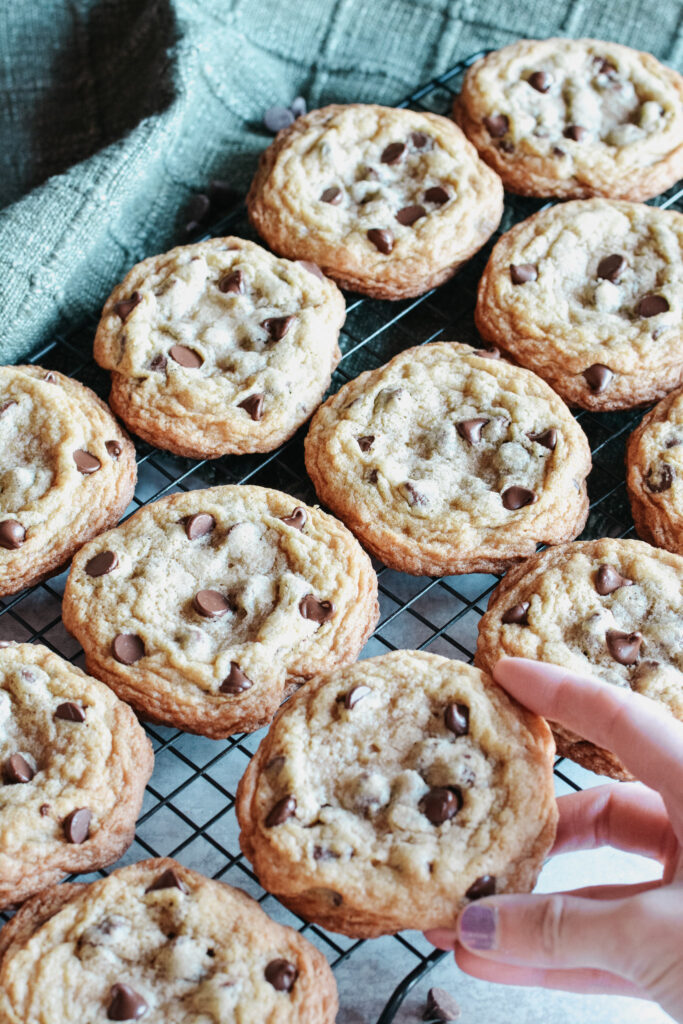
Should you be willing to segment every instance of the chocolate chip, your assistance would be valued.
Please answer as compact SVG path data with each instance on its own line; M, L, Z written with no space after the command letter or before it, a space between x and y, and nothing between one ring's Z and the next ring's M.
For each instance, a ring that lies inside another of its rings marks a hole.
M434 203L438 205L443 205L449 200L450 196L447 190L441 186L432 186L425 191L424 196L425 201Z
M142 300L142 294L138 291L134 291L130 297L130 298L122 300L116 303L113 308L115 314L118 315L122 322L126 320L132 311Z
M484 117L484 124L489 134L493 138L500 138L504 136L509 129L509 121L506 115L500 114Z
M598 73L609 74L616 72L616 67L606 59L596 56L594 59L597 64Z
M212 532L216 525L216 521L214 517L207 513L197 513L187 517L184 521L184 526L186 535L189 540L194 540L204 536Z
M35 774L34 770L25 758L19 753L15 753L9 757L5 763L3 771L4 782L9 785L16 784L24 784L30 782L33 778Z
M498 149L506 153L512 153L514 150L514 146L512 142L505 139L501 139L497 144Z
M528 625L528 613L530 605L530 601L525 601L514 605L505 611L501 617L502 623L507 624Z
M260 326L269 334L271 340L276 341L280 341L286 334L295 318L292 314L288 316L268 318L261 322Z
M130 665L136 662L145 655L145 650L143 642L141 638L134 634L119 634L113 639L112 650L114 658L120 663L126 665Z
M307 110L307 105L304 97L299 96L294 99L290 105L290 109L295 119L306 114Z
M342 190L337 186L332 186L325 189L320 196L320 201L333 205L339 205L342 199Z
M553 79L552 75L545 71L536 71L531 74L527 80L530 86L542 93L546 93L550 88L553 83Z
M295 116L289 108L279 105L275 105L264 112L263 123L268 131L275 134L293 124Z
M313 858L317 861L327 861L339 858L339 854L333 852L318 845L315 845L313 849Z
M373 444L375 439L375 435L365 435L365 436L358 438L357 442L361 451L366 452L370 450Z
M270 962L265 969L265 975L266 979L277 991L284 992L289 992L293 987L298 976L298 971L294 964L285 959L277 959Z
M566 128L563 133L563 136L574 141L580 142L590 134L587 129L579 125L571 125Z
M372 688L362 684L360 684L352 688L346 695L344 699L344 707L350 710L354 708L355 706L372 692Z
M189 224L193 227L197 226L208 216L210 209L210 201L208 196L203 193L195 193L189 200L185 209L185 214L189 222L187 230L191 230Z
M0 547L10 550L18 549L24 542L26 538L26 532L23 526L17 520L9 519L0 523Z
M670 449L674 447L678 446L683 442L677 438L671 438L666 442L665 447L666 449Z
M105 447L108 453L113 459L117 459L121 455L122 451L122 447L119 441L114 440L110 440L105 442Z
M477 349L474 354L482 358L496 359L496 360L501 358L501 351L497 348L493 347L486 349Z
M239 694L251 688L253 684L236 662L231 661L230 672L223 682L220 688L220 692L233 695Z
M51 384L56 384L58 383L56 375L52 371L48 371L43 378L44 381Z
M188 894L188 889L174 868L167 868L145 891L146 893L163 890L171 888L177 888L181 893Z
M630 665L636 662L643 639L642 634L638 632L626 633L612 629L607 631L606 636L606 643L610 654L616 661L623 665Z
M419 219L426 215L426 209L421 205L417 204L413 204L401 208L396 214L396 220L401 224L405 226L411 226Z
M603 564L599 568L596 574L595 585L597 592L602 596L606 596L623 587L633 585L633 581L623 576L612 566L608 564Z
M50 804L45 803L40 806L39 811L40 815L44 817L48 816L50 812L51 808Z
M442 988L434 987L429 990L425 1010L423 1014L423 1020L436 1024L458 1020L460 1016L460 1007L452 995Z
M457 423L456 428L459 435L464 439L471 444L478 443L481 439L481 435L483 427L490 422L488 418L474 418Z
M150 363L150 368L154 371L162 371L166 369L167 364L167 360L165 356L160 354L155 355Z
M314 276L323 281L325 280L325 276L319 266L315 263L305 260L297 260L298 265Z
M519 486L514 485L503 491L501 496L504 507L509 510L516 510L532 503L536 500L536 495L532 490Z
M54 718L57 719L77 723L81 723L85 721L86 717L86 712L83 707L73 702L69 701L61 704L55 709Z
M250 416L255 421L259 421L262 419L265 393L254 393L238 404L238 407L243 408Z
M406 145L400 142L396 142L388 145L383 151L381 157L381 162L387 164L395 164L402 158L406 151Z
M297 530L302 530L307 520L307 514L305 509L301 507L296 507L289 517L282 517L281 521L285 524Z
M372 469L368 475L367 479L370 484L376 484L378 480L378 473L377 469Z
M537 266L533 264L526 264L518 265L510 264L509 270L512 283L516 285L525 283L536 280L538 275Z
M557 441L557 430L554 428L550 428L544 432L534 433L528 433L527 436L530 440L552 451L555 449Z
M475 900L494 895L496 890L496 877L487 874L476 879L466 892L466 897L470 900Z
M422 811L432 824L439 825L453 818L462 806L462 795L457 787L434 787L419 801Z
M84 475L89 475L98 471L101 467L101 463L99 459L87 451L79 449L73 452L73 457L77 470Z
M277 826L282 824L295 815L296 807L296 800L292 795L288 795L277 801L267 816L265 822L265 826L269 828Z
M115 983L110 990L110 1000L107 1012L107 1019L117 1021L136 1020L141 1018L148 1011L148 1005L142 996L127 984Z
M173 345L169 351L170 357L177 363L184 368L193 369L199 368L203 364L203 360L202 356L192 349L186 346L180 345Z
M430 137L424 133L415 131L410 134L410 140L415 149L423 149L427 145L430 140Z
M658 315L669 310L669 304L666 297L652 293L645 296L639 301L637 308L638 315L644 318L647 318Z
M613 375L612 371L606 366L602 364L594 364L583 371L583 375L589 387L593 392L598 393L602 392L608 385Z
M394 238L392 233L387 229L380 229L374 228L367 231L367 237L372 244L383 254L390 254L394 246Z
M598 265L597 272L597 277L601 279L605 279L612 282L616 282L627 266L627 261L621 254L612 254L603 258Z
M561 158L566 155L565 150L557 146L553 146L553 154L557 157Z
M194 607L199 614L205 617L213 619L221 617L231 609L231 605L228 599L218 591L206 589L198 591L193 600Z
M412 482L406 481L402 486L404 492L404 497L411 507L422 506L426 506L428 502L427 498L416 488Z
M84 842L89 836L89 832L92 815L88 808L81 808L73 811L63 820L63 830L67 842L78 845Z
M457 737L467 734L469 730L469 706L455 702L447 705L444 714L444 723L447 729Z
M665 462L659 468L658 475L653 468L649 469L646 479L648 489L653 493L661 493L671 488L674 477L674 468Z
M311 594L303 597L299 604L299 611L303 618L314 621L321 624L331 619L334 613L334 607L331 601L320 601Z
M244 292L244 276L241 270L238 269L225 275L219 280L218 285L219 290L225 294L232 293L236 294Z
M119 563L117 553L110 551L106 551L98 554L92 558L86 563L85 570L88 575L92 577L97 577L108 574L116 568Z

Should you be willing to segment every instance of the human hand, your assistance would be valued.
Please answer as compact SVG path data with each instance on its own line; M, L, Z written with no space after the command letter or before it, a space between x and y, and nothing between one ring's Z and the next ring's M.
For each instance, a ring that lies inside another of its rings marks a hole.
M558 798L559 826L552 854L609 845L656 859L663 865L662 879L631 885L606 885L547 895L506 895L481 899L465 908L454 931L439 929L425 933L427 938L442 949L453 949L459 967L474 977L500 983L641 997L657 1001L676 1021L683 1022L683 726L653 700L620 688L565 672L562 668L518 658L503 658L496 665L493 678L513 697L535 712L614 752L641 783L614 783Z

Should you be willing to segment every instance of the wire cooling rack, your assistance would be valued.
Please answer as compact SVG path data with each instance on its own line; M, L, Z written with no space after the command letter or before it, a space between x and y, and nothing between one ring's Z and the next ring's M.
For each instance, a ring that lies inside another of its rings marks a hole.
M408 992L443 955L412 931L366 943L332 934L293 915L262 889L240 852L234 802L237 784L263 733L215 741L163 727L146 726L155 750L156 764L145 798L134 844L117 866L152 856L170 856L207 875L237 885L254 895L271 917L297 928L323 952L335 971L340 992L339 1024L394 1022ZM333 378L330 394L363 371L377 367L407 347L440 339L479 343L473 318L477 284L494 239L452 281L418 298L391 303L348 296L347 319L340 340L342 360ZM442 578L412 577L375 564L379 579L381 616L379 626L363 652L362 658L400 648L418 648L469 662L474 656L478 622L499 577L479 574ZM139 482L128 513L167 494L219 484L248 482L285 490L303 502L315 503L315 494L305 471L303 453L304 428L286 444L268 455L229 457L200 462L171 455L137 440ZM634 536L624 479L624 443L643 411L600 414L580 412L577 417L591 444L594 467L588 481L590 513L582 538ZM10 598L0 599L0 639L42 643L81 666L83 653L61 623L60 609L66 573ZM106 399L110 378L94 364L91 354L96 318L74 332L62 334L32 357L32 361L79 379ZM483 54L477 53L420 87L399 106L448 115L465 69ZM230 234L254 238L242 203L208 230L183 241ZM580 789L594 781L589 772L560 758L554 766L558 793ZM541 207L541 201L508 196L500 233ZM683 210L683 187L654 200L657 205ZM374 1002L358 1007L358 993L367 987ZM83 882L99 876L77 876Z

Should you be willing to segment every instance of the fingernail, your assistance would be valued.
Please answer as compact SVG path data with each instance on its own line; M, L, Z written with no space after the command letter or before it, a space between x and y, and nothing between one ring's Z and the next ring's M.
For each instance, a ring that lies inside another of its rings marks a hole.
M496 948L497 909L483 904L478 903L466 907L460 918L459 925L459 933L462 943L472 950L491 950Z

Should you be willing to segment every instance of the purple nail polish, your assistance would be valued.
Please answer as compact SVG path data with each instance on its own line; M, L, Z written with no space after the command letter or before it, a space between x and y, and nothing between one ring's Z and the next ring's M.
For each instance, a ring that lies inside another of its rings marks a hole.
M459 929L461 941L469 948L473 950L493 950L496 946L496 935L497 913L495 908L479 903L466 907L460 918Z

